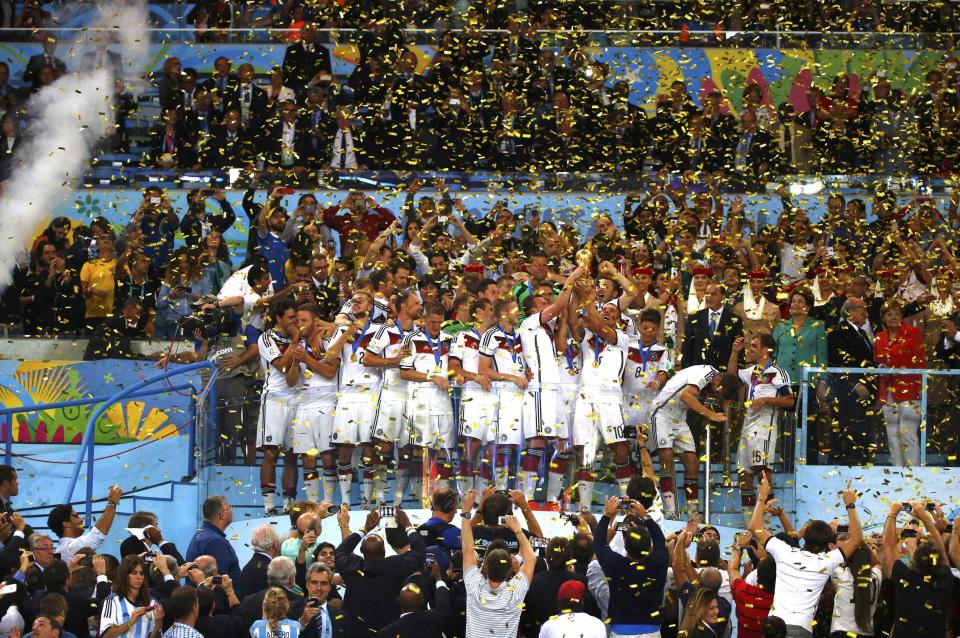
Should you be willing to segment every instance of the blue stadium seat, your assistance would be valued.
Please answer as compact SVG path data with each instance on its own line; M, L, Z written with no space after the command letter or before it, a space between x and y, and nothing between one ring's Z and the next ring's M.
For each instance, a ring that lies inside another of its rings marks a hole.
M100 166L92 168L89 173L84 176L83 181L84 186L91 187L114 186L126 186L130 184L130 176L126 170L121 166Z
M139 185L146 185L157 186L161 188L175 188L179 186L179 172L174 169L151 168L138 168L131 171L133 182Z

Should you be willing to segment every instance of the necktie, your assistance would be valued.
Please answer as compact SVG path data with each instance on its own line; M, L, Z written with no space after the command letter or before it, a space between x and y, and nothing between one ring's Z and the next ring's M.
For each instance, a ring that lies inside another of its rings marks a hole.
M225 92L226 84L226 78L220 78L219 81L219 88L221 93Z
M717 311L710 311L710 316L708 328L708 336L711 337L715 334L717 327Z
M346 165L346 131L341 129L340 136L340 169L345 171Z
M858 332L859 332L863 340L872 348L873 344L869 336L865 330L861 328L858 328Z

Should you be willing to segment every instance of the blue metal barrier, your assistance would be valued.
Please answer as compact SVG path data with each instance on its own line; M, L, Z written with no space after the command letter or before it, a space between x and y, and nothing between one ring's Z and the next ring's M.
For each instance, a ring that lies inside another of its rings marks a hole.
M66 493L62 502L67 503L71 502L80 471L84 461L84 456L86 452L88 467L86 489L86 503L85 518L88 525L92 523L93 479L94 471L94 434L96 422L109 406L133 395L143 388L153 384L178 375L198 370L209 369L212 375L216 375L217 370L216 363L205 361L171 369L120 391L105 401L89 418ZM216 420L216 395L215 382L210 389L209 403L210 409L210 422L215 428ZM191 448L191 465L194 461L194 450ZM194 421L193 428L197 427Z
M803 367L801 377L801 419L797 428L807 428L809 412L809 402L807 398L811 378L817 375L832 374L847 374L880 375L896 374L921 377L921 387L920 408L921 418L919 426L920 434L920 466L926 466L926 454L927 432L926 424L929 376L960 376L960 370L946 370L903 368L849 368L831 367L823 368ZM807 437L797 434L795 438L795 449L797 462L806 464L807 454Z

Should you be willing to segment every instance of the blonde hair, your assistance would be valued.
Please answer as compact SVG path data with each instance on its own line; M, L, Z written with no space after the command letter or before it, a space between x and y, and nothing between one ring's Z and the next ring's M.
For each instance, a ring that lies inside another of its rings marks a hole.
M711 605L717 598L716 592L706 587L700 586L694 593L690 599L685 612L678 636L683 637L691 636L707 615Z
M276 587L272 587L266 592L262 606L263 616L267 623L269 629L274 635L279 635L279 629L280 621L284 619L289 609L289 602L286 595L282 589Z

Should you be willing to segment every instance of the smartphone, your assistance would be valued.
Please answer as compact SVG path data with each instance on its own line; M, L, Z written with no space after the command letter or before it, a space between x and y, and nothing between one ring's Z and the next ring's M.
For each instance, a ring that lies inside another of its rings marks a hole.
M576 514L568 514L566 517L569 522L576 527L580 525L580 517Z
M435 556L429 553L424 560L424 564L425 568L430 569L435 564L436 560Z
M629 511L631 508L632 502L628 499L624 499L620 502L619 507L619 509L625 511Z
M512 500L512 498L509 490L502 489L504 490L497 490L496 493L500 494L507 498Z
M335 514L339 512L340 508L339 506L332 505L327 508L327 512L330 514Z
M153 605L146 607L144 610L145 613L148 613L154 610L157 606L158 605Z
M502 516L498 517L498 525L505 526L507 525L505 516Z
M438 223L442 225L444 225L448 223L448 217L446 216L439 216L438 219Z
M217 585L221 585L222 583L222 576L217 575L219 576L213 576L212 579L212 584Z
M459 106L460 104L460 100L456 98L452 98L448 100L448 104L451 106Z
M901 531L900 538L916 538L918 534L917 530L912 528L906 528Z
M378 507L378 512L380 516L384 518L389 517L395 517L395 507L387 505L382 505Z
M314 607L319 607L321 604L319 599L314 597L309 597L308 600L307 606Z
M0 588L0 596L4 596L12 594L17 591L17 584L8 584Z
M158 205L161 203L162 199L161 197L150 197L149 202L153 205Z
M840 534L845 533L849 533L849 525L845 524L841 524L843 525L838 525L837 529L837 533Z

